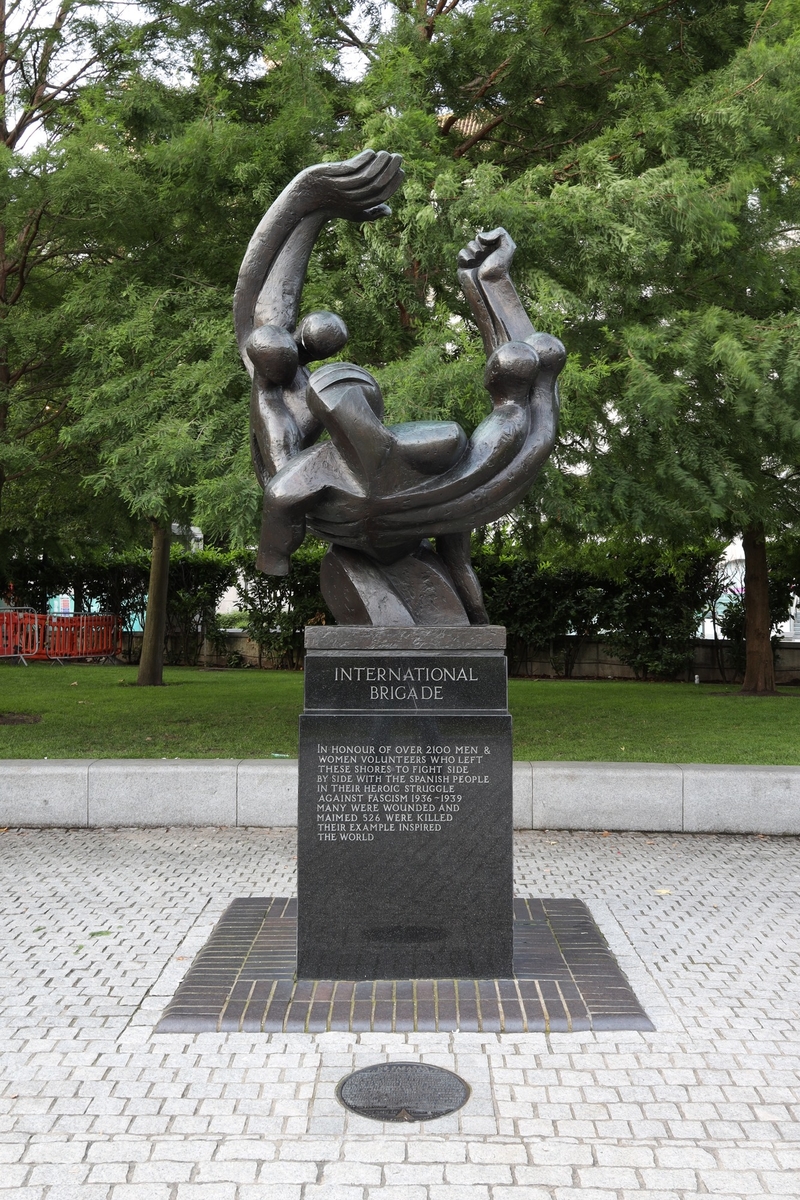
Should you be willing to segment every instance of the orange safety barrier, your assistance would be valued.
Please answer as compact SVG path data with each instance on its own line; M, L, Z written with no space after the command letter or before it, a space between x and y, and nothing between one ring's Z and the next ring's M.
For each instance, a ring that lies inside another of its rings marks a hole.
M45 615L17 609L13 610L0 610L0 657L19 657L25 660L59 660L71 658L101 658L122 655L122 631L119 619L111 614Z
M39 649L39 635L40 629L37 616L33 610L23 609L4 610L0 611L0 657L14 657L33 658L37 656Z

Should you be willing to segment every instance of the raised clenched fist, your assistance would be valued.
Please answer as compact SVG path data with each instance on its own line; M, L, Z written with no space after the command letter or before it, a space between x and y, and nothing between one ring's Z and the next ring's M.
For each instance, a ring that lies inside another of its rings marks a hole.
M461 270L473 270L481 281L494 281L508 275L513 257L517 246L504 228L498 228L488 232L479 232L476 236L458 255L458 265Z

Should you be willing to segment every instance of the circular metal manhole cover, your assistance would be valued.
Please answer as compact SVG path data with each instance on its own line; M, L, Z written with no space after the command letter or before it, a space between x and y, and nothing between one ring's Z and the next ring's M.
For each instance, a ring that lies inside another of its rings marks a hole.
M469 1097L470 1088L458 1075L439 1067L414 1062L393 1062L373 1065L357 1071L341 1080L336 1089L336 1096L344 1106L362 1116L386 1122L405 1122L426 1121L448 1115L463 1106Z

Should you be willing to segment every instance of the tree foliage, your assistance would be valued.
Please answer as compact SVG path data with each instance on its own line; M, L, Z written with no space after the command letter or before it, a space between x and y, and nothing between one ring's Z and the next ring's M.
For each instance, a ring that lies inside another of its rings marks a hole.
M77 4L7 3L0 5L0 361L0 514L10 487L22 494L4 527L30 530L36 524L36 497L57 471L78 479L87 462L85 446L68 453L58 436L68 422L73 361L67 351L71 330L64 302L81 261L95 256L104 241L102 224L111 238L120 214L108 211L99 225L91 201L94 179L78 173L66 147L80 119L80 100L86 88L108 86L123 79L132 60L131 25L110 16L105 7L90 0Z
M505 224L518 244L514 278L537 324L562 338L568 347L560 438L551 464L510 523L530 554L549 528L566 542L608 538L614 530L677 544L745 532L750 547L796 527L798 515L800 324L798 317L800 61L797 0L670 0L646 10L632 1L591 7L578 0L399 1L371 8L350 3L149 0L132 28L84 17L41 46L90 48L82 75L34 95L21 69L14 104L46 131L37 147L10 146L3 181L6 204L2 461L8 480L4 511L17 522L34 506L33 487L53 493L52 462L66 480L81 478L116 523L193 519L220 542L249 543L259 502L246 448L247 385L229 329L229 302L240 257L258 217L297 171L313 161L345 157L366 145L403 153L407 179L390 219L360 228L342 222L326 228L312 259L303 306L333 308L351 327L347 356L378 371L392 419L453 416L470 430L486 411L480 343L455 278L455 255L477 229ZM20 42L18 61L51 61Z

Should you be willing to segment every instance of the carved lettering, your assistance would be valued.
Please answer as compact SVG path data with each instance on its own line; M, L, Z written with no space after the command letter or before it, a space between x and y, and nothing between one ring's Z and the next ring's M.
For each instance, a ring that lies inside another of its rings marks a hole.
M480 682L479 667L454 662L450 665L423 665L389 661L383 665L365 665L336 663L326 666L327 679L343 688L349 704L356 707L371 704L438 704L457 703L459 698L464 696L463 688L453 688L446 685L468 685ZM318 663L314 669L322 670Z
M486 771L490 748L484 747L481 754L474 745L347 745L318 745L316 820L319 841L372 841L377 836L417 833L438 834L460 816L464 798L461 788L488 788L490 776Z

